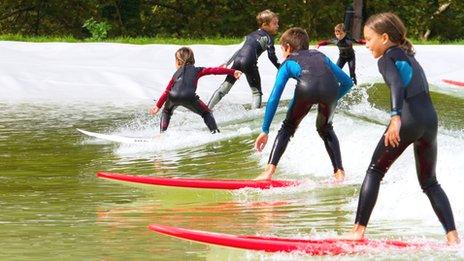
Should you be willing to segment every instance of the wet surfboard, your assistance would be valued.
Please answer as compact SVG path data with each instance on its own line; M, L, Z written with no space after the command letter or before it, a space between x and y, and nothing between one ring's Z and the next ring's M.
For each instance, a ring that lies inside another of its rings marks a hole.
M443 79L442 81L449 84L460 87L464 87L464 82L460 81L451 80L447 79Z
M256 181L258 180L211 179L187 178L153 177L155 176L139 176L107 172L99 171L101 172L97 172L97 177L105 179L142 184L156 186L186 188L209 189L230 190L234 190L246 188L266 189L287 187L299 185L301 182L297 180L264 180Z
M299 252L311 255L341 255L361 253L370 249L384 250L393 249L391 250L404 249L420 249L431 245L424 243L412 243L395 240L370 240L366 239L358 240L332 239L309 239L285 238L258 236L236 235L203 231L155 224L150 224L148 228L153 231L158 233L177 238L202 243L249 250L253 250L269 252Z
M145 138L131 137L127 137L115 135L97 133L77 128L78 131L88 136L108 141L131 144L142 143L150 143L155 141L155 139L153 138Z

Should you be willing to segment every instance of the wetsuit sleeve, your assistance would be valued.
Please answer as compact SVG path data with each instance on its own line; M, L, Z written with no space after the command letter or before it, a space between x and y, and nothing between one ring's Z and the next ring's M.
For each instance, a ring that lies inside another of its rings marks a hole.
M366 43L367 42L363 39L359 39L359 40L352 39L353 41L354 42L358 44L365 45Z
M337 44L337 40L335 39L332 39L328 40L323 40L318 43L318 46L322 46L334 44L336 45Z
M267 53L268 51L268 56L269 60L273 63L278 70L281 65L278 61L278 59L275 52L275 48L274 44L271 44L268 48Z
M391 101L391 110L390 115L393 116L397 115L401 115L404 97L404 85L399 72L392 58L383 56L378 62L379 70L390 89Z
M286 84L289 78L298 78L301 73L301 67L297 62L290 60L284 62L280 68L279 68L274 86L267 103L263 122L262 127L262 132L269 133L269 128L274 116L276 111L282 94Z
M232 75L234 74L236 70L227 68L217 67L211 67L207 68L203 68L198 72L197 77L198 78L199 78L206 75L216 75L225 74Z
M165 90L158 100L156 104L157 107L160 108L163 106L167 99L168 95L174 84L174 78L172 78L168 84Z
M327 57L325 57L325 61L327 65L333 73L340 86L339 89L338 99L339 99L348 93L351 89L354 83L353 82L351 78L341 69L336 65Z

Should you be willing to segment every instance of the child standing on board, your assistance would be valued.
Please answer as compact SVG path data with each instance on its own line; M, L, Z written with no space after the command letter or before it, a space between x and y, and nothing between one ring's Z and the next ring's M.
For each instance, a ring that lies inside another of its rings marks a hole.
M363 238L369 219L376 202L381 181L387 171L393 163L409 145L413 144L416 164L417 176L422 189L429 199L434 210L446 233L448 244L458 244L459 238L455 226L452 210L448 198L438 182L436 176L437 144L437 116L429 94L428 83L422 68L414 57L414 51L411 43L406 37L406 29L399 17L392 13L380 13L369 18L364 27L364 33L367 48L371 51L374 58L378 58L378 68L390 90L391 106L391 117L389 125L377 145L363 183L360 192L354 228L347 238L358 239Z
M294 134L301 121L313 106L317 104L318 110L316 124L318 132L324 144L332 163L336 180L341 182L344 178L344 173L338 139L332 127L332 120L338 99L349 91L353 84L350 78L324 54L316 50L308 50L309 44L309 37L305 30L300 28L292 28L285 31L280 40L284 58L286 59L278 71L275 83L267 104L262 127L262 132L256 139L255 150L262 151L267 143L269 128L277 108L282 93L289 78L294 78L297 82L295 89L294 96L289 105L286 117L276 137L266 169L257 179L271 179L276 169L278 163L285 150L290 139Z
M347 62L348 64L349 70L351 78L356 86L357 82L355 71L356 64L355 53L353 47L353 43L364 44L364 40L357 41L352 38L348 36L345 30L344 24L341 23L336 25L334 29L334 33L336 38L330 40L326 40L320 41L316 47L317 49L321 46L332 44L336 45L339 49L339 56L337 64L342 69Z
M232 69L241 70L245 75L252 92L252 108L260 108L262 96L260 76L257 65L257 60L262 53L267 50L269 59L277 69L280 65L275 53L274 42L273 36L276 34L279 27L278 22L278 15L269 10L266 10L259 13L256 18L258 25L260 28L247 36L243 45L223 66L227 66L233 62ZM210 99L208 106L211 109L228 93L236 81L236 77L228 76L225 80L215 92Z
M162 112L160 123L160 132L163 132L167 130L172 114L177 106L183 106L201 116L211 133L219 132L214 118L212 113L207 106L201 101L196 93L198 79L204 75L219 74L227 74L232 76L236 79L240 77L241 72L237 70L219 67L208 68L198 67L194 67L195 61L193 51L187 47L183 47L175 52L175 65L177 70L174 74L165 90L157 102L150 110L150 115L155 115L161 108L164 105Z

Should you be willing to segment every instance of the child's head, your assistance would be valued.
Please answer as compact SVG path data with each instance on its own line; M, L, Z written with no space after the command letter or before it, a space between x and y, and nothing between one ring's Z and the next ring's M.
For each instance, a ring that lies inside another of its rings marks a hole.
M343 23L339 23L341 24L337 24L334 28L334 33L337 39L339 40L343 39L346 35L345 27Z
M176 68L179 68L186 65L194 65L195 63L194 53L193 52L191 48L187 47L183 47L179 49L175 52Z
M298 27L294 27L285 31L282 35L280 39L281 45L283 52L284 57L287 57L290 53L301 50L307 50L309 47L309 37L307 33L304 29Z
M261 12L256 16L256 20L259 28L260 28L266 31L272 35L276 34L279 27L278 21L278 15L268 9Z
M377 58L384 54L384 53L390 46L398 45L410 55L414 55L413 47L410 41L406 37L407 30L399 17L393 13L388 12L386 13L380 13L370 17L365 24L364 29L364 36L366 40L366 47L370 49L374 57Z

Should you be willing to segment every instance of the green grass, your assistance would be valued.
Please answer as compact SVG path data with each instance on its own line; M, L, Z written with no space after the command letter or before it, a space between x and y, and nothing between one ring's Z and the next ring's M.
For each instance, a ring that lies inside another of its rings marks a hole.
M95 41L87 39L78 39L71 36L28 36L12 34L6 34L4 35L0 35L0 40L7 41L36 42L68 42L72 43L81 42L102 42L111 43L134 44L173 44L182 45L205 44L224 45L237 44L243 41L243 37L239 38L214 37L206 38L185 38L163 37L120 37L108 39L101 41ZM464 45L464 39L451 41L443 41L435 39L425 41L423 40L412 39L413 44L426 45L441 44ZM317 44L318 40L311 40L311 46Z
M182 45L205 44L226 45L233 44L237 44L243 41L243 38L222 38L218 37L212 38L201 38L197 39L189 38L160 37L120 37L102 40L103 41L96 41L88 39L78 39L71 36L28 36L7 34L5 35L0 35L0 40L7 41L36 42L67 42L74 43L78 42L82 43L89 42L102 42L111 43L134 44L173 44Z

